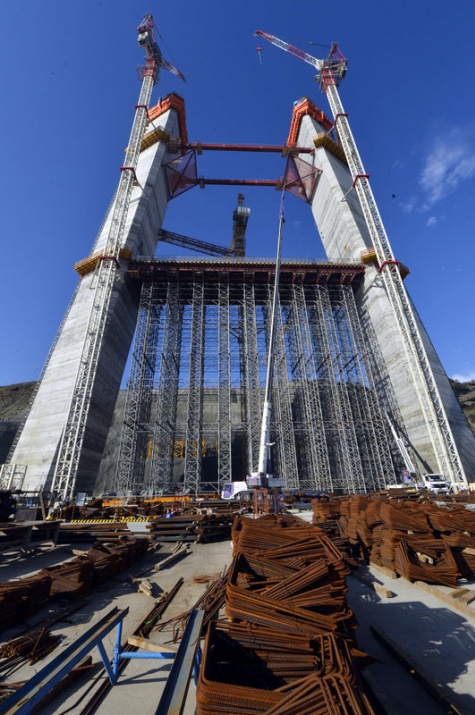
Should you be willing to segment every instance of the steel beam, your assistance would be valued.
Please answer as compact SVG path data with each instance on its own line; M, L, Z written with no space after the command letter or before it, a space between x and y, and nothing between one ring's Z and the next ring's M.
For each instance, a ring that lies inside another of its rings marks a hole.
M182 715L184 709L191 675L195 664L205 612L204 610L193 610L191 616L177 652L155 715Z
M128 608L120 610L114 608L97 623L76 640L69 647L35 675L0 706L0 715L28 715L47 693L58 684L61 679L71 671L78 662L96 646L98 646L106 669L111 679L112 670L102 645L103 639L115 626L121 624L128 612Z

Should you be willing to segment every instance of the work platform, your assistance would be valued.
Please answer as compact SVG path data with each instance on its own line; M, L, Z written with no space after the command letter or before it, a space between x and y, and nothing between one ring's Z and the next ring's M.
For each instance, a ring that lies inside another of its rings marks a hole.
M230 283L250 282L267 285L272 281L275 275L275 262L268 258L240 257L225 260L194 258L139 260L130 262L127 271L127 276L143 281L163 281L178 275L181 282L193 281L197 273L202 273L205 283L215 283L226 274ZM280 280L281 285L299 284L304 285L361 285L364 280L365 264L356 262L340 263L300 258L284 258L281 263Z

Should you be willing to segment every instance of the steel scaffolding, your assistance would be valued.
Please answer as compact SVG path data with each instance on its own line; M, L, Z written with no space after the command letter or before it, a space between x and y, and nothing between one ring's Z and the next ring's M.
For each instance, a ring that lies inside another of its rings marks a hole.
M274 266L270 261L257 263L255 259L223 260L184 259L177 261L151 261L133 265L133 275L142 281L142 295L126 404L117 487L140 492L170 492L178 486L193 493L218 489L225 480L242 479L255 468L259 447L259 430L267 355ZM359 264L349 265L287 262L282 263L276 329L271 446L271 467L274 475L285 478L289 489L358 493L382 488L394 479L389 428L376 386L380 376L372 377L376 358L371 352L354 295L365 271Z
M247 398L244 402L245 408L247 463L247 473L251 474L255 469L258 461L259 451L259 430L256 426L260 424L261 414L261 404L257 318L255 298L255 285L250 281L244 283L242 301L241 346L241 361L244 380L243 386Z
M135 340L122 430L117 471L117 489L135 494L142 490L148 481L145 476L146 457L152 434L150 418L155 374L160 322L163 306L153 301L154 283L144 283L141 295Z
M181 351L181 341L183 325L183 306L180 301L180 286L175 277L171 276L167 285L162 286L161 299L165 301L164 307L166 312L163 327L162 351L159 355L159 378L156 399L156 407L155 414L152 418L152 425L151 466L150 487L153 492L162 490L171 491L173 482L173 460L178 446L175 441L175 432L174 427L176 423L179 388L179 382Z

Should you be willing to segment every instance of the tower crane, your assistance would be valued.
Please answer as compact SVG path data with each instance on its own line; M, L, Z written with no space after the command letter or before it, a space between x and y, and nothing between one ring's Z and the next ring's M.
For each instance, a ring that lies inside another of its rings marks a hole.
M192 250L210 255L229 257L245 257L245 235L248 221L250 214L250 208L244 206L244 196L238 193L238 204L233 213L233 236L231 244L229 248L161 229L159 230L158 235L160 241Z
M164 68L184 80L180 71L164 59L155 39L154 22L151 14L146 14L137 29L139 44L145 52L145 65L140 72L142 83L131 131L127 151L116 194L105 249L96 266L94 277L94 295L74 388L72 394L68 415L61 437L51 490L62 499L69 498L74 494L76 479L91 401L93 388L113 292L124 266L121 256L126 230L126 221L140 153L140 149L148 118L148 110L153 86L157 83L160 69Z
M352 186L357 194L379 266L379 271L400 330L408 364L418 393L422 409L441 473L455 483L467 483L462 463L445 411L415 317L414 311L401 277L399 261L395 260L369 181L350 128L348 116L343 107L338 90L340 82L346 75L348 62L336 43L332 44L329 54L326 59L319 59L268 33L259 30L254 33L279 48L313 66L317 71L316 80L327 97L339 137L353 181Z
M250 209L244 206L244 197L242 194L238 194L238 205L233 213L233 237L230 249L235 257L244 257L246 245L245 240L245 234L250 213Z

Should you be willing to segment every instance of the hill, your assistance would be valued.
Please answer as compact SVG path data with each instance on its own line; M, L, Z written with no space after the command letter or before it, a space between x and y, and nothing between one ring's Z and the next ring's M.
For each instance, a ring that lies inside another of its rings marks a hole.
M473 432L475 433L475 380L467 382L461 382L450 380L451 385L470 425Z
M10 446L12 443L18 428L26 414L32 394L36 384L35 382L23 383L0 387L0 464L4 463L7 457Z

